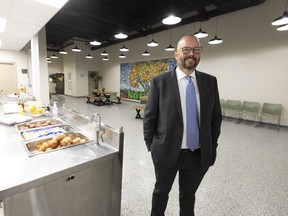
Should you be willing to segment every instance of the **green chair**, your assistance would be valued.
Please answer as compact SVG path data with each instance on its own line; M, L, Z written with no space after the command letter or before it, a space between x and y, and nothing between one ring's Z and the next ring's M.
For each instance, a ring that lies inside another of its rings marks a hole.
M254 102L244 101L242 105L241 113L240 118L242 120L250 120L254 121L255 125L255 128L258 124L258 120L259 108L260 106L258 102Z
M228 117L232 117L236 119L236 123L239 123L241 112L241 101L237 100L227 100L225 104L225 116Z
M224 99L220 99L221 110L222 112L222 116L225 116L225 106L226 108L225 104L225 100Z
M279 130L281 118L282 106L281 104L265 103L264 103L262 107L262 110L259 117L259 122L258 126L259 126L264 122L269 123L276 124L276 128L278 132Z

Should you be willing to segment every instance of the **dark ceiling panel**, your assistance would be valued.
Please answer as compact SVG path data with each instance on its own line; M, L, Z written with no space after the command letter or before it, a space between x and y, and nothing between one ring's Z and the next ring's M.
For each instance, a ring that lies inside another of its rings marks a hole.
M130 36L125 40L129 40L166 30L178 26L194 22L208 20L212 17L254 6L262 3L266 0L173 0L169 1L165 0L99 0L71 0L46 24L47 44L48 50L54 51L58 51L68 45L74 40L80 40L88 43L92 40L97 40L102 42L102 46L92 47L92 49L97 49L123 42L123 40L114 39L114 35L120 31L126 32ZM174 26L166 26L161 23L162 19L172 12L183 18L181 22ZM206 8L213 8L212 10Z

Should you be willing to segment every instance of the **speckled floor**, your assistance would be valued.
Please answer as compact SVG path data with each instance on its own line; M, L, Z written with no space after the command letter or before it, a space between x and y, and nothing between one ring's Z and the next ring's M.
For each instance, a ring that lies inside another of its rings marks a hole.
M278 133L274 125L264 125L259 128L255 128L251 122L243 122L239 124L235 124L233 120L225 119L222 125L222 133L219 140L218 157L215 165L211 167L204 179L197 193L195 210L197 216L288 216L288 127L282 127ZM154 172L152 162L143 140L142 119L135 119L136 112L132 107L136 103L123 100L121 105L101 106L100 107L90 104L86 104L86 98L77 98L66 96L65 101L66 106L89 116L96 112L100 114L103 122L115 128L123 126L125 135L124 142L124 155L122 201L122 216L148 216L150 211L151 202L151 198L154 182ZM175 181L170 197L166 213L167 216L175 216L179 215L178 196L178 186L177 181Z
M259 128L255 128L251 122L243 122L239 124L235 124L233 120L225 119L222 125L222 133L219 140L218 157L215 165L209 170L201 184L197 193L195 210L197 216L288 216L288 127L281 127L279 133L273 125L264 125ZM100 114L103 122L115 128L123 126L124 130L124 156L123 175L122 198L122 216L148 216L150 211L151 202L151 198L154 182L154 172L152 162L143 140L142 119L135 119L136 111L131 107L137 103L126 101L122 101L121 105L101 106L100 107L90 104L86 104L86 98L76 98L67 96L64 97L66 106L79 112L89 116L96 112ZM176 180L170 194L170 198L166 212L166 216L175 216L179 215L178 196L178 185Z

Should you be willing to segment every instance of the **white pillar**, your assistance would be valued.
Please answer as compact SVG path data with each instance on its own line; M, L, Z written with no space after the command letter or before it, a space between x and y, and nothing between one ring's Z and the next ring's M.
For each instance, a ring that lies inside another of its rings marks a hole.
M31 50L32 74L31 79L32 77L32 90L33 94L36 98L37 101L40 101L44 103L49 104L49 79L47 61L47 56L46 35L46 31L44 26L31 40Z

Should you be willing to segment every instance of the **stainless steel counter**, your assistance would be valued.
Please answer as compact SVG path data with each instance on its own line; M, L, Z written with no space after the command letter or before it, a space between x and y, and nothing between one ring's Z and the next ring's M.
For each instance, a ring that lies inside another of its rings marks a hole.
M99 144L96 144L96 138L97 122L93 121L90 123L86 117L67 109L62 111L62 116L58 117L93 140L89 143L75 146L65 149L29 157L22 141L14 126L0 125L0 164L1 168L0 195L0 201L4 202L5 208L5 200L13 196L33 189L77 172L88 168L100 163L104 163L107 161L117 161L116 170L111 170L112 174L118 173L112 186L110 187L117 187L112 190L116 190L117 201L116 205L120 216L120 203L121 192L122 170L122 157L123 151L119 153L119 149L113 145L120 141L118 147L123 150L123 133L121 129L114 134L115 130L108 126L102 123L100 133L104 134L104 140L100 139ZM108 134L107 139L107 143L105 140L105 134ZM115 138L115 134L121 135L120 136ZM113 213L113 215L118 215L118 213Z

